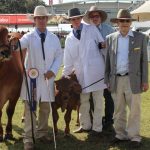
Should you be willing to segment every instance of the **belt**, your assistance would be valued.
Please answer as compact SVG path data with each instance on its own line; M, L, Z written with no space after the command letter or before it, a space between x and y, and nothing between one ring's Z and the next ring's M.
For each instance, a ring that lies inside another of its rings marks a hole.
M121 75L123 74L117 74L117 76L127 76L129 74L127 73L125 74Z

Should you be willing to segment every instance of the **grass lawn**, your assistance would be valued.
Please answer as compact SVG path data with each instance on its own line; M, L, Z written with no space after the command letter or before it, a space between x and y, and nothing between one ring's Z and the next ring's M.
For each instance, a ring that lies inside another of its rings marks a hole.
M103 137L91 137L86 133L74 134L72 131L78 127L75 126L76 120L76 112L74 111L72 115L72 120L70 125L71 129L71 133L70 137L64 137L64 132L63 132L65 125L64 121L63 120L64 113L61 113L61 111L58 113L60 114L60 118L58 123L59 133L57 139L56 137L57 143L57 150L129 150L128 143L129 142L122 143L118 145L113 147L109 147L109 143L110 141L113 137L113 135L109 134L107 134ZM16 140L9 141L5 141L1 143L0 144L0 150L23 150L23 143L21 139L21 138L23 131L23 123L21 123L21 119L23 112L23 104L21 100L19 100L16 108L13 120L13 134L16 139ZM140 150L150 150L150 115L149 111L150 107L150 90L147 92L142 94L142 109L141 130L141 134L143 139L142 142L143 144ZM51 143L49 145L45 145L41 143L36 143L36 146L37 150L54 150L54 145L55 144ZM51 137L52 133L52 126L51 117L49 120L49 134ZM3 127L5 130L6 120L6 114L4 113L2 119ZM150 73L150 63L149 65L149 75ZM3 112L6 111L4 107Z

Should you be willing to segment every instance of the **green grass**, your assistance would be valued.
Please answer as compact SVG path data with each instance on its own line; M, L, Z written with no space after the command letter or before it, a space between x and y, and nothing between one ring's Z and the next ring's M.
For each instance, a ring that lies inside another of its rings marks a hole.
M109 147L109 143L110 141L113 137L113 135L109 134L104 136L103 138L97 137L90 137L87 133L75 134L72 131L78 127L75 126L76 120L76 112L74 111L72 115L72 118L70 126L71 128L71 133L70 137L64 137L64 132L63 132L65 125L64 121L63 120L64 113L62 113L59 109L60 118L58 123L59 133L57 139L57 150L129 150L127 142L121 144L113 147ZM23 123L21 123L21 119L23 112L23 104L21 100L19 100L17 104L17 105L13 119L13 134L16 139L16 141L7 141L0 143L0 150L22 150L23 148L23 143L21 139L20 141L23 131ZM150 105L150 90L147 92L142 94L142 110L141 129L141 133L143 140L142 139L143 146L138 150L149 150L150 148L150 115L149 111ZM36 146L37 150L54 150L54 145L55 144L51 143L48 145L44 145L40 143L36 143ZM3 127L5 130L6 120L5 107L3 110L4 113L2 119ZM52 125L51 118L50 116L49 123L49 135L52 136ZM149 63L149 67L150 69L150 65Z

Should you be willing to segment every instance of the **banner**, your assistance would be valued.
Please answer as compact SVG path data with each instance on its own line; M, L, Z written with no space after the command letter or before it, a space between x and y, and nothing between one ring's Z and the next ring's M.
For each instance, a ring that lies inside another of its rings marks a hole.
M3 25L14 25L12 24L17 25L22 25L25 24L23 25L29 24L33 24L33 22L28 19L27 20L27 15L25 14L0 14L0 24Z

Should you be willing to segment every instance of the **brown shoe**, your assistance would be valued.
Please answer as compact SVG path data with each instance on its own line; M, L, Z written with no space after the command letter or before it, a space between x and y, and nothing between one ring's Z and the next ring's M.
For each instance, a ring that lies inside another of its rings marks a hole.
M24 150L34 150L34 144L31 142L26 142L28 143L24 143Z
M45 144L48 144L53 142L53 138L44 136L39 138L38 137L37 141Z
M91 129L87 130L86 130L81 127L76 130L72 132L77 133L89 132L90 130Z

